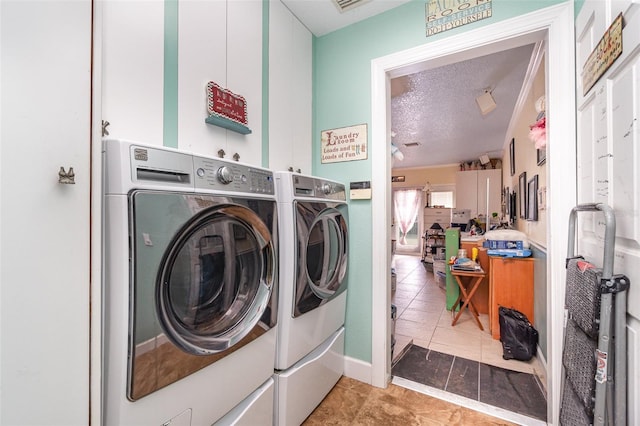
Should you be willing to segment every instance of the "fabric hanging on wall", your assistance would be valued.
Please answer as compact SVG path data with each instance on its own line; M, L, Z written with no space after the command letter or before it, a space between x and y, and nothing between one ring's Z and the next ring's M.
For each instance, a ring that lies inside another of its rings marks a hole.
M406 244L406 233L414 226L420 206L420 190L416 189L412 189L410 190L398 190L394 192L395 219L399 226L400 236L400 244Z

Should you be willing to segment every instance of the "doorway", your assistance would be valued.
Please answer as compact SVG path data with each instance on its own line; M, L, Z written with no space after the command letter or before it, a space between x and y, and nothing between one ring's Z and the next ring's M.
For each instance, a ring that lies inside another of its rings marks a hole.
M374 229L389 229L391 221L387 211L390 200L390 161L386 143L390 130L388 126L388 91L389 77L400 70L406 72L408 66L417 69L439 66L547 38L548 109L554 114L548 119L565 125L553 128L549 135L549 158L547 165L549 179L566 174L565 167L575 163L575 148L573 144L560 142L575 140L575 101L562 96L560 88L575 87L574 65L572 60L573 44L573 4L568 2L452 37L372 61L372 169L387 171L373 175L372 220ZM555 206L554 215L560 219L549 222L547 245L548 254L547 267L547 314L549 323L547 365L549 385L549 421L553 422L559 411L560 366L562 326L562 290L552 284L564 281L564 254L566 250L567 225L566 220L575 200L549 188L547 204ZM389 278L386 269L390 262L389 233L375 235L372 241L373 265L373 292L372 355L372 383L383 388L390 377L390 348L388 307L390 298Z

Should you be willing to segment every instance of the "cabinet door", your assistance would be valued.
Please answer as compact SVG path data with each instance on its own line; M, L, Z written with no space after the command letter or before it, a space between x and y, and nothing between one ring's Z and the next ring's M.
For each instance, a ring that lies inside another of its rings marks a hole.
M100 292L100 273L90 277L90 266L99 262L99 253L90 254L92 243L90 239L91 175L91 80L92 1L1 1L0 73L2 77L2 105L0 116L2 130L0 195L2 207L0 217L1 304L0 423L8 425L84 425L90 422L90 324L90 297ZM76 184L59 184L57 180L61 166L67 172L73 167ZM96 138L93 154L99 152L100 140ZM93 188L99 193L101 184L94 181ZM99 342L100 334L93 336Z
M501 306L508 308L516 309L526 315L530 322L535 325L534 320L533 299L534 265L533 258L506 258L490 257L490 329L494 339L500 339L499 316L498 308Z
M501 205L502 171L498 169L489 169L485 170L477 170L477 204L478 214L491 216L493 212L501 213Z
M478 196L477 191L477 175L476 171L461 171L456 173L456 209L469 209L471 212L471 218L477 217L478 212L477 205Z
M102 119L110 123L108 129L110 137L121 138L159 145L163 144L164 34L164 3L151 1L139 2L101 1L102 11L102 107Z
M281 171L292 167L306 174L311 174L312 102L312 35L280 1L270 1L269 51L269 168Z

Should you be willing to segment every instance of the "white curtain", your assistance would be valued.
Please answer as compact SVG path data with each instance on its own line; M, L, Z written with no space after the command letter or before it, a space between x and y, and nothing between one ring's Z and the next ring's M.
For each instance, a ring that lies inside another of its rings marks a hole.
M398 190L394 192L394 200L395 218L399 228L400 234L400 244L406 244L406 234L413 226L416 220L418 212L420 208L420 201L421 191L418 189L412 189L410 190Z

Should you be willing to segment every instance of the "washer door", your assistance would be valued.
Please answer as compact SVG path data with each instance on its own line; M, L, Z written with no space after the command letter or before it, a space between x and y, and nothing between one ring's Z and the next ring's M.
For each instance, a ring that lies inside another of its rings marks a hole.
M252 210L240 205L221 205L207 209L190 220L176 235L161 263L156 286L156 302L159 319L166 334L175 344L186 352L196 355L206 355L226 350L234 345L250 332L260 319L270 299L273 273L272 267L275 254L269 233L263 222Z
M320 203L312 202L294 202L297 225L297 278L295 300L293 316L296 317L318 307L341 294L347 287L345 278L348 258L347 237L347 213L345 204Z
M131 267L129 341L128 398L134 401L187 376L223 358L263 335L276 325L277 306L277 203L273 200L235 198L207 195L137 190L129 194L131 246Z

